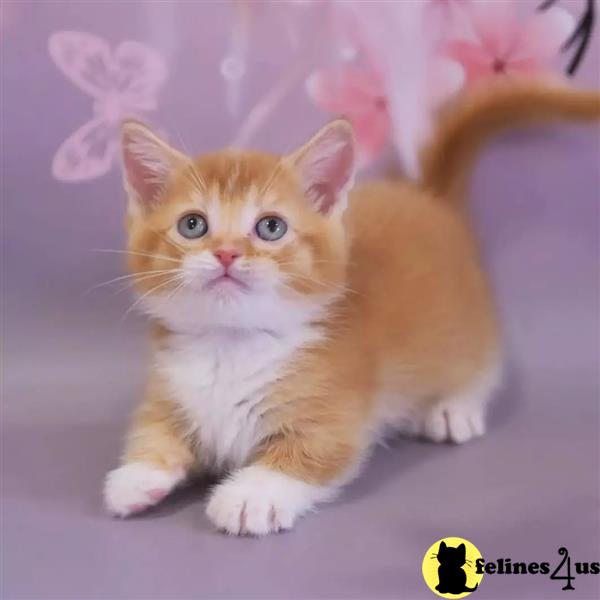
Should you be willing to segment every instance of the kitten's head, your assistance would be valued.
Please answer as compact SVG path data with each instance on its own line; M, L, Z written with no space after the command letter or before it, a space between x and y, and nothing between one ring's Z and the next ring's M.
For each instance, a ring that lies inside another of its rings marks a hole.
M440 544L437 556L439 563L450 567L462 567L466 561L466 545L463 543L456 547L447 546L443 540Z
M141 296L138 306L176 331L199 331L211 326L273 330L321 316L325 307L344 290L347 249L342 217L354 171L354 148L351 126L344 120L330 123L295 153L284 157L252 152L225 151L193 159L172 148L139 122L128 122L123 125L122 140L126 187L129 198L128 218L130 266L136 275L136 287Z

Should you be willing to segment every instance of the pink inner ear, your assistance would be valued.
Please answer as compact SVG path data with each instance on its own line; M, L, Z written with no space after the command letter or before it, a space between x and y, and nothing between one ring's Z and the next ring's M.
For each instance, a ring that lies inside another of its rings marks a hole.
M161 193L174 165L168 146L156 138L147 130L141 126L129 126L125 125L122 136L123 160L127 182L141 204L147 205L156 201Z
M150 203L157 197L160 190L160 186L157 182L153 181L151 171L130 152L124 151L124 164L128 182L131 187L140 201L144 203Z
M332 125L326 130L309 143L298 160L297 165L303 184L305 193L314 204L319 212L327 214L340 198L351 179L354 171L355 154L351 128L345 123L341 125Z

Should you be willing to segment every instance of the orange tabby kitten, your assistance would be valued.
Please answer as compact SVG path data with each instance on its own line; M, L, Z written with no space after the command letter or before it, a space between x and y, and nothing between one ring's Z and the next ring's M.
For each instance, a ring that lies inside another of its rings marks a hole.
M329 124L289 157L228 150L192 159L168 146L139 122L127 122L123 127L122 141L129 205L128 227L131 270L137 275L138 305L151 319L154 329L154 359L147 391L129 432L121 466L107 476L104 499L110 512L123 517L154 505L197 470L228 474L210 495L206 513L217 528L232 534L264 534L290 528L298 518L354 476L370 448L389 427L436 441L462 443L485 432L485 409L501 375L501 350L494 308L471 227L463 209L464 182L477 146L492 132L508 125L552 118L590 120L600 118L600 103L597 94L513 83L463 98L441 120L433 141L423 156L423 176L419 183L383 181L360 186L351 194L355 155L351 127L342 119Z

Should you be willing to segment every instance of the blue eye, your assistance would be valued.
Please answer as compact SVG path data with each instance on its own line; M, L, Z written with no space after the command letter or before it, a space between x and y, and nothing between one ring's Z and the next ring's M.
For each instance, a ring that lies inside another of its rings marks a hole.
M195 213L184 215L178 222L177 227L179 234L188 239L196 239L205 235L208 230L208 224L206 219L203 215Z
M265 241L276 241L282 238L287 231L288 227L286 223L283 219L273 216L267 216L258 221L255 228L258 236Z

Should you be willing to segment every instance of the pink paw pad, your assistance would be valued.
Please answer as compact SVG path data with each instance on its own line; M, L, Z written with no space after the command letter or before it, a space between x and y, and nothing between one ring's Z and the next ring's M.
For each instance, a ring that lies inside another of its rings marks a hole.
M128 506L128 510L132 513L135 513L143 511L148 506L142 503L136 503Z
M167 494L167 490L160 488L154 488L156 489L152 489L147 492L148 497L157 502L163 499Z

